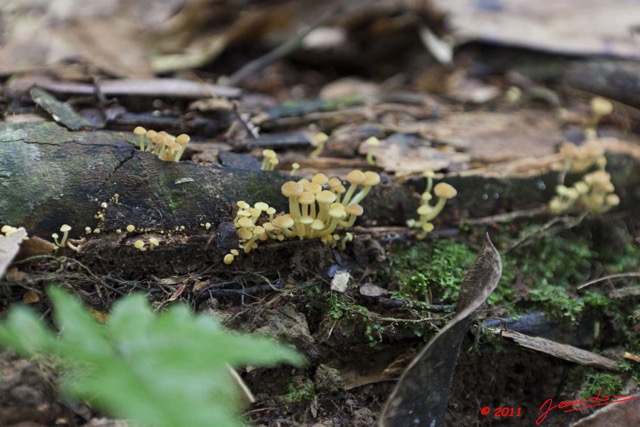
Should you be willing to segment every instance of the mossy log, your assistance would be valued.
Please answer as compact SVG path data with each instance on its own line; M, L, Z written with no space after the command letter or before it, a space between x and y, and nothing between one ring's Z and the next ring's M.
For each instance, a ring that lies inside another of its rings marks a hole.
M72 237L82 233L85 227L95 228L100 223L96 216L103 202L107 202L102 228L107 231L122 229L131 224L139 228L169 230L179 226L192 227L208 222L215 226L232 219L236 201L241 200L253 203L261 200L280 210L286 210L286 200L280 193L280 187L290 176L275 172L253 171L198 164L187 161L177 163L161 161L151 153L141 152L135 147L133 134L109 131L71 132L52 122L25 122L0 126L0 223L24 227L33 235L48 236L64 224L72 225ZM458 197L452 201L441 220L446 222L541 206L552 197L557 178L554 172L531 178L490 177L479 175L448 177L447 181L458 189ZM424 179L407 181L402 185L384 181L364 200L365 216L360 223L371 225L401 225L415 214L419 200L416 194L424 189ZM618 194L627 205L639 199L640 177L636 173L639 159L621 154L611 156L609 165Z

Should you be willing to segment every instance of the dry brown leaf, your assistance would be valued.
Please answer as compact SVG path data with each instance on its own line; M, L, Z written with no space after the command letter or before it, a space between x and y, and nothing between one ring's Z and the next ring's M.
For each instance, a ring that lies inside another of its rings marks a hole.
M469 112L448 114L438 121L425 123L423 127L423 135L432 140L449 145L470 155L472 161L496 162L522 158L539 157L554 154L557 146L563 139L558 119L552 114L542 111L529 111L525 110L515 113Z
M40 299L39 295L35 292L31 290L28 290L26 294L23 297L23 303L26 304L32 304L36 303L40 301Z
M9 265L18 252L23 239L27 234L24 228L20 228L7 236L0 235L0 278L3 276Z
M640 58L640 48L637 37L640 12L640 3L621 0L613 0L604 2L600 0L556 0L552 3L523 0L508 0L479 2L474 0L435 0L434 5L439 9L448 13L448 20L451 24L456 40L460 44L473 40L482 40L514 46L519 46L561 53L587 55L602 55L635 58Z
M156 26L168 18L182 0L165 0L160 2L149 0L112 1L96 0L83 0L81 5L64 0L56 0L45 2L38 0L23 0L0 5L0 27L0 74L11 74L21 71L65 65L71 60L92 64L113 75L131 77L146 77L151 75L148 59L148 49L144 46L141 35L143 31Z
M381 141L379 146L371 148L365 144L361 144L360 149L360 153L366 153L369 149L373 149L373 155L377 166L382 168L386 171L395 173L398 175L405 175L424 172L426 170L437 171L451 167L452 164L462 164L468 162L470 158L467 154L451 151L445 151L436 149L427 145L428 142L414 136L397 134Z

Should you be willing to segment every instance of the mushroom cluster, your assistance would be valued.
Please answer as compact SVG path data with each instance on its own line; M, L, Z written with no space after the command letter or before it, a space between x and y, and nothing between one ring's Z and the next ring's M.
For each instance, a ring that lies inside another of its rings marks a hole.
M237 202L238 210L234 222L241 248L246 254L256 248L259 242L269 239L280 240L299 238L300 239L320 239L323 243L334 245L342 239L335 231L353 226L357 218L363 214L363 209L360 203L375 185L380 182L380 177L376 172L353 170L346 177L348 189L339 178L329 178L321 173L314 175L311 180L304 178L297 181L286 181L281 188L281 192L289 201L289 212L276 215L276 210L263 202L257 202L252 206L243 201ZM230 264L237 255L233 253L225 255L225 263Z
M595 165L602 170L606 167L605 149L595 140L591 140L579 146L571 143L563 144L560 148L560 152L564 159L564 164L560 167L565 173L569 171L576 173L584 173Z
M549 210L554 214L559 214L574 210L596 213L603 213L618 205L620 200L611 181L611 175L605 171L607 162L604 149L597 141L591 140L581 146L570 144L564 144L560 150L564 157L564 167L561 182L556 188L556 196L549 202ZM571 171L577 173L583 173L593 169L594 165L596 170L586 174L571 186L564 185L564 173Z
M556 191L557 195L550 201L549 206L550 211L555 214L560 214L572 210L584 211L596 213L603 213L620 204L619 196L614 192L615 188L611 180L611 175L602 169L583 175L583 179L576 182L570 187L561 184L556 187Z
M439 183L433 187L433 181L434 171L426 171L424 174L427 180L427 185L424 192L421 195L421 204L417 210L419 216L418 220L411 219L406 222L409 227L422 229L416 237L419 239L423 239L434 229L434 225L430 222L441 212L445 205L447 200L454 198L457 194L457 190L449 184L443 182ZM439 198L435 205L430 205L434 195Z
M134 129L134 134L138 135L138 146L141 151L153 152L160 160L178 162L183 154L186 146L191 138L186 134L181 134L176 137L163 131L157 132L153 130L148 130L139 126Z
M276 165L279 163L276 152L270 149L266 149L262 151L263 159L261 166L261 170L270 171L274 170Z

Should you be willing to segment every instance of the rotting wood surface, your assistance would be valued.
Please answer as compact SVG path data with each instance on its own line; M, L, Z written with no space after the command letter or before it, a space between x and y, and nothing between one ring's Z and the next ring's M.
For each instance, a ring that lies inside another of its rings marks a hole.
M86 227L97 228L99 220L94 217L106 201L104 231L112 231L132 224L138 228L171 229L180 226L191 227L208 222L215 226L231 219L237 200L253 203L263 201L279 210L286 209L286 200L280 193L280 187L290 176L274 172L252 171L186 162L175 163L159 161L153 154L138 151L133 144L133 135L111 131L71 132L52 122L27 122L0 126L0 223L26 227L31 235L48 236L63 224L73 225L72 235L78 236ZM552 197L557 178L557 173L548 171L542 175L519 178L490 173L448 175L445 180L458 189L458 196L450 202L445 214L447 222L528 208L539 207ZM365 212L361 225L403 225L407 219L414 217L419 200L416 194L424 189L424 179L410 179L398 184L386 179L363 201ZM632 206L640 197L640 177L634 173L640 160L631 154L609 153L609 170L624 206ZM118 203L112 201L117 193Z

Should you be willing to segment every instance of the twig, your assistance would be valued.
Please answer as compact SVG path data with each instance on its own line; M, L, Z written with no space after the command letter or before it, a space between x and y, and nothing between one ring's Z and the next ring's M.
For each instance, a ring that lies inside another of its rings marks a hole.
M473 225L489 225L495 223L509 222L516 219L533 217L547 212L547 208L544 206L527 210L523 210L506 213L480 218L471 219L463 221L464 224Z
M230 76L228 80L228 85L235 86L237 85L253 74L287 55L301 45L306 36L316 29L344 12L344 6L338 6L328 13L321 17L313 24L294 37L260 57L244 65Z
M589 213L584 213L577 217L559 217L553 218L531 233L521 237L512 243L506 248L505 253L509 252L525 243L528 239L543 237L548 234L554 225L558 223L565 223L565 229L570 229L579 225L588 214Z
M593 284L603 281L607 280L614 279L629 277L640 277L640 272L632 272L630 273L623 273L610 275L598 278L587 282L577 287L577 289L582 289Z

